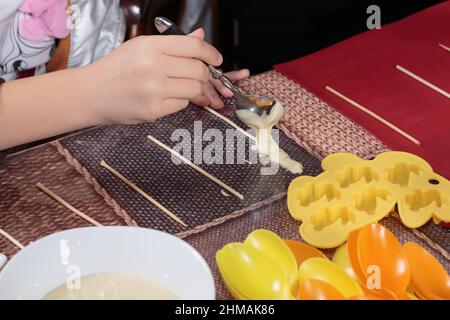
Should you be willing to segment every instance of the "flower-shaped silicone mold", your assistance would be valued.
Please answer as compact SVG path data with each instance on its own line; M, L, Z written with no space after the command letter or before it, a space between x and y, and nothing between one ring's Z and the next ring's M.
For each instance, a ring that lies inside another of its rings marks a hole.
M434 172L429 164L418 156L403 152L387 152L378 156L373 160L363 160L354 155L345 153L337 153L329 156L322 161L323 173L316 177L300 176L292 181L288 190L288 206L290 214L294 219L302 221L300 232L301 237L307 242L317 247L326 248L336 247L345 242L349 233L370 223L376 223L395 209L396 203L401 220L406 227L415 228L420 227L432 217L435 223L450 221L450 182Z

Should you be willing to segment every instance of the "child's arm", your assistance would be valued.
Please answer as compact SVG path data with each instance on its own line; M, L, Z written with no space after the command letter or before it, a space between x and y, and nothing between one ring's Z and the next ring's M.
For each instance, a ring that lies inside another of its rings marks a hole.
M194 37L176 36L150 36L133 39L103 58L89 66L76 69L60 71L32 78L11 81L0 86L0 150L35 140L94 125L113 123L134 123L153 120L164 115L175 112L187 106L190 100L203 95L203 86L209 79L208 69L200 60L215 66L222 64L222 57L215 48L203 41Z
M100 123L99 117L95 114L91 99L86 93L90 91L86 89L85 72L81 69L72 69L46 74L41 76L17 80L4 83L0 88L0 150L32 141L57 135L66 132Z

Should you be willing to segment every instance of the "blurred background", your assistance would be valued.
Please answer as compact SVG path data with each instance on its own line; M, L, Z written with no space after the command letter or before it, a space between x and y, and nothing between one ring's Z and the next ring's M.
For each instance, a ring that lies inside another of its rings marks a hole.
M249 68L253 74L269 70L275 64L291 60L306 55L367 30L366 21L369 16L366 12L368 5L378 5L381 9L381 24L389 23L436 4L444 0L275 0L121 0L128 18L128 36L132 37L138 34L156 34L153 24L153 18L162 15L176 22L184 31L189 32L201 26L206 30L207 40L221 50L225 58L223 69Z

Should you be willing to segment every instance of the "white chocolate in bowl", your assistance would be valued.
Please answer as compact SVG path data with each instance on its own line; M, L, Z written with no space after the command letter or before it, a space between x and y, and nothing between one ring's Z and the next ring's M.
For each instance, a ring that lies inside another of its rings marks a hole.
M43 300L175 300L179 298L172 290L163 285L145 278L139 277L129 273L117 272L105 272L86 276L80 277L80 284L79 288L71 288L65 283L57 287L45 296Z

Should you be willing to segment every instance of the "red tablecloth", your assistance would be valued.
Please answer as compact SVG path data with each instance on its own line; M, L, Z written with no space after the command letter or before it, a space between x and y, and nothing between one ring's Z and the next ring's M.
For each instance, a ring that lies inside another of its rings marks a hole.
M450 93L450 53L439 47L438 42L450 47L450 0L439 5L430 8L397 22L384 26L379 30L371 30L308 56L286 63L274 66L276 70L304 86L341 112L373 133L392 149L411 152L423 157L432 165L435 171L450 179L450 99L432 90L397 70L395 66L399 64L446 91ZM422 142L421 146L416 145L324 89L328 85L383 117Z

